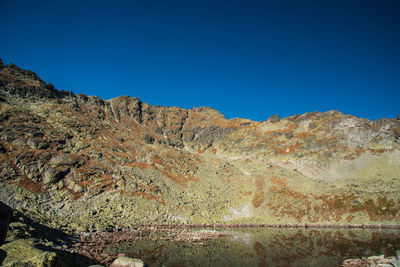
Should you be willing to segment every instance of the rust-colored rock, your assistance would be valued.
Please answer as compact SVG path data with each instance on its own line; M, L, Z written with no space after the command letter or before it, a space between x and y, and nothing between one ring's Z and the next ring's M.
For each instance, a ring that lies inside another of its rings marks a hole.
M0 200L13 202L13 206L29 207L38 217L43 217L54 226L81 231L100 231L116 228L132 227L136 224L237 224L358 224L391 225L400 221L400 201L398 190L400 179L400 119L381 119L373 122L335 111L309 113L282 118L272 116L262 123L239 118L227 120L215 109L204 107L184 108L154 106L141 102L138 98L126 96L103 100L98 97L59 91L39 78L34 72L23 70L12 64L0 67Z

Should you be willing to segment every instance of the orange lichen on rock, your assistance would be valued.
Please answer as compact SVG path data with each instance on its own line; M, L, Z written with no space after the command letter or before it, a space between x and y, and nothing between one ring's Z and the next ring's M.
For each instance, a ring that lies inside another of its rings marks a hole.
M111 189L113 184L114 184L114 182L111 175L107 174L103 174L98 177L101 181L102 187L104 187L104 191L107 191Z
M199 180L192 175L190 174L183 175L182 173L178 172L180 170L176 168L174 168L168 164L166 164L159 156L155 156L151 158L154 163L140 162L125 163L124 166L132 167L136 167L142 169L146 169L153 168L164 174L164 176L170 179L176 183L186 186L187 183L193 181L197 181Z
M17 179L17 181L9 181L8 184L11 184L18 183L20 186L34 193L41 193L42 191L42 184L38 182L36 182L28 178L25 174L21 173L20 169L16 166L15 161L10 158L10 155L4 155L1 157L1 161L7 161L13 170L17 173L20 178L19 182L19 184ZM5 150L9 151L11 147L12 146L7 144L1 143L1 145ZM17 153L19 154L25 151L23 150L18 150L12 152Z
M149 200L154 200L159 203L163 205L165 205L164 193L160 190L158 186L154 186L154 187L146 185L140 185L137 187L137 191L133 193L133 196L141 196L146 199Z
M303 132L297 133L293 136L296 138L301 139L305 139L309 137L315 137L315 134L313 134L309 132L305 132L307 131Z
M349 223L353 222L352 221L355 217L356 216L350 215L346 217L346 221Z
M353 152L354 153L351 153L344 157L344 159L349 160L353 160L359 157L363 154L365 153L366 149L361 147L356 147Z
M41 183L37 182L35 182L30 179L25 175L22 175L21 178L21 180L19 184L20 186L25 188L30 191L34 193L39 193L42 191L42 187Z
M386 149L382 148L380 149L362 148L359 147L355 148L354 152L349 154L344 157L344 159L349 160L353 160L368 152L375 155L393 151L393 149Z
M286 182L281 179L273 177L274 176L268 176L268 180L269 179L271 183L275 184L279 187L277 188L282 188L286 187Z
M222 180L223 182L230 183L232 182L232 179L230 177L226 176L218 175L218 178Z
M162 196L156 196L146 192L136 192L132 194L134 195L132 196L141 196L148 200L154 200L159 203L163 205L165 205L165 202L163 194Z
M263 188L264 190L264 181L262 178L258 178L254 183L256 188L256 191L252 201L253 207L256 208L260 207L264 200L265 200L264 193Z
M180 210L184 212L188 212L189 210L189 208L183 205L177 205L176 208L176 210Z
M299 193L293 191L287 187L282 187L278 186L271 186L270 189L271 195L267 205L273 212L274 216L285 217L285 216L294 218L300 222L305 215L310 212L311 208L310 202L308 201L306 196ZM295 198L299 202L300 200L300 206L295 207L292 203ZM309 221L312 221L311 217Z
M289 145L283 148L273 148L276 153L281 154L290 154L294 152L295 152L296 149L300 147L300 143L299 142L295 142L297 143L293 145Z
M385 196L379 197L374 201L373 199L360 200L356 202L357 198L353 195L337 195L333 194L323 195L316 195L312 194L306 195L295 191L290 188L279 185L270 187L270 197L267 205L273 212L274 216L283 217L285 216L294 218L300 221L305 217L309 222L328 221L334 221L338 222L343 219L350 223L355 217L352 213L361 212L367 213L371 221L398 220L400 208L399 201L396 203L394 199L389 199ZM347 213L351 213L345 217L344 217Z
M142 169L148 169L154 167L152 168L157 168L154 164L145 162L133 162L129 163L125 163L124 166L131 167L136 167Z
M263 136L267 135L271 135L279 133L288 133L292 132L296 127L297 129L297 125L294 123L290 122L287 124L287 128L280 130L273 130L265 131L263 134Z
M362 204L356 206L352 206L352 211L362 211L367 212L369 216L371 221L389 220L398 219L399 212L400 210L400 206L396 204L394 199L389 199L385 196L379 196L375 201L372 199L368 199Z
M84 188L93 188L94 182L93 180L87 179L83 179L85 180L81 180L83 181L76 183L80 186Z
M255 180L254 184L256 188L256 190L263 190L264 186L264 180L261 178L259 178Z
M253 248L257 256L261 258L265 258L267 255L267 251L265 247L260 243L256 241L253 246Z
M183 174L179 173L170 173L164 170L160 171L167 177L169 178L176 183L180 184L184 186L189 182L195 182L199 180L192 175L190 175L184 176Z
M315 214L323 218L333 217L333 220L339 221L344 214L350 212L352 200L353 201L357 198L352 195L345 196L331 195L324 195L320 196L314 196L314 199L322 201L322 205L313 208L320 214Z
M188 158L185 158L181 155L175 153L169 152L165 152L162 156L169 160L164 160L159 156L154 156L150 159L154 162L158 164L153 166L161 172L168 178L175 182L184 186L189 182L194 182L199 180L194 177L193 173L196 168L195 164L197 163L197 158L192 156Z
M265 200L264 193L263 191L257 191L254 196L254 197L252 201L253 207L256 208L260 207L264 200Z
M83 193L77 193L71 190L69 190L72 195L73 195L75 201L76 200L80 198L85 194Z

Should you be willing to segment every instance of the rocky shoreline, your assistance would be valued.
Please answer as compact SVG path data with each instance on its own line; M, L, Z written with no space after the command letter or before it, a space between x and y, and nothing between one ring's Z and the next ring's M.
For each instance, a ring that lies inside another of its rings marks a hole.
M208 224L187 224L175 225L167 224L137 225L131 229L113 229L109 231L97 232L73 232L68 234L64 232L47 227L36 222L18 211L13 211L13 218L10 223L5 244L0 249L6 252L7 256L1 259L2 263L7 266L12 266L18 262L27 262L23 258L27 250L37 261L38 257L50 266L89 266L97 263L108 267L118 258L125 255L120 253L112 252L106 248L110 245L133 241L165 241L173 243L195 244L199 246L205 246L207 241L232 234L222 229L239 228L321 228L347 229L351 228L366 229L399 229L399 225L375 225L311 224ZM368 258L344 260L343 266L393 266L381 264L388 264L394 257L383 258L381 256ZM34 259L28 259L29 263L33 263Z
M385 257L383 254L379 256L364 257L360 259L348 259L343 262L342 267L391 267L396 266L394 267L400 266L400 262L399 259L393 256L391 257Z
M221 236L226 235L225 233L207 230L191 231L187 228L169 226L163 228L152 226L139 226L134 229L125 229L102 232L91 233L85 232L76 232L68 234L61 231L49 228L34 221L17 211L13 211L13 217L5 220L11 220L7 232L7 236L5 242L0 248L0 264L6 266L20 266L17 264L26 264L26 266L36 266L35 264L46 266L89 266L95 264L102 264L109 267L121 254L111 254L104 251L107 245L137 240L147 240L151 241L160 240L171 242L196 243L200 245L207 240Z
M81 233L80 238L74 243L69 251L73 253L78 253L82 255L93 259L107 266L113 262L118 256L125 256L125 254L114 254L107 251L107 245L139 240L156 241L165 241L189 244L196 243L195 245L206 246L205 241L223 236L230 236L233 232L221 231L222 229L241 228L256 228L260 227L283 228L305 228L304 225L277 225L267 226L264 224L260 226L247 224L235 225L197 225L140 225L135 229L126 229L114 232L88 233ZM382 256L378 256L364 257L360 259L347 259L343 261L342 267L391 267L396 266L396 257L386 257ZM389 229L375 225L373 226L369 225L367 229ZM210 230L194 230L197 229L206 229L219 229L219 231ZM324 225L323 227L319 226L313 228L329 228ZM339 225L333 225L333 228L338 229ZM347 230L350 227L340 227ZM392 229L399 229L397 228L389 228Z
M157 228L161 229L165 228L169 229L174 228L330 228L347 229L351 228L360 229L400 229L400 224L247 224L240 223L236 224L140 224L136 227L145 228Z
M78 253L86 257L91 258L107 266L113 262L120 254L113 255L104 251L107 245L137 240L160 241L187 243L195 243L199 245L204 245L204 242L208 240L227 235L227 233L207 230L197 231L187 231L186 229L172 228L167 228L145 227L143 228L139 227L133 230L123 230L115 232L106 232L91 234L86 233L81 235L72 246L69 252L74 253Z

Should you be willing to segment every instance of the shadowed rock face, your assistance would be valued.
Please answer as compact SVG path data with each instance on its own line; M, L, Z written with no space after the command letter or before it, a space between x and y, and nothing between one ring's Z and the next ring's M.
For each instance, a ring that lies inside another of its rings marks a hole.
M11 218L12 210L9 206L0 201L0 245L2 245L6 239L8 227L10 223Z
M14 207L28 208L32 214L55 226L78 230L103 230L108 227L129 226L139 223L367 223L394 223L399 221L400 143L400 121L396 119L381 119L373 122L335 111L309 113L282 118L273 116L261 123L239 118L228 120L215 110L205 107L186 109L171 107L151 106L127 95L104 101L97 97L58 91L38 78L33 72L23 70L12 64L0 66L0 168L1 178L0 199Z

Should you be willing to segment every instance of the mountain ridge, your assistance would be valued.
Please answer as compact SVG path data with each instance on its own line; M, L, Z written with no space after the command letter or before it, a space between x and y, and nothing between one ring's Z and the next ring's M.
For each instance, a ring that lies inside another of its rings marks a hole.
M1 63L0 68L0 150L1 182L0 199L15 208L26 208L31 215L53 227L84 231L103 230L109 225L121 227L132 226L136 223L292 223L344 223L351 224L366 223L391 224L400 220L400 202L397 185L400 179L400 120L383 118L373 121L343 114L339 111L313 112L281 118L274 116L260 122L237 118L227 120L223 115L214 109L206 107L183 108L155 106L141 102L138 98L126 96L103 100L98 97L57 90L51 84L47 84L31 71L25 71L12 64L5 66Z
M83 97L93 97L103 101L109 101L113 99L125 98L127 97L137 99L140 103L144 103L137 97L133 97L128 95L124 95L113 97L109 99L103 99L95 95L88 95L81 93L75 94L71 91L60 90L56 88L50 83L46 83L34 72L30 70L24 70L20 68L16 65L11 62L5 66L1 58L0 59L0 70L6 68L12 71L17 72L23 75L32 77L34 81L36 81L40 84L46 85L44 88L52 92L50 95L52 97L57 97L62 98L65 96L75 96L80 95ZM250 119L239 117L235 117L227 120L233 120L240 119L247 120L255 122L259 122L271 120L271 118L279 119L294 118L308 114L316 113L335 112L339 112L344 115L345 114L337 110L328 110L323 112L317 111L307 112L303 114L293 114L286 117L281 118L277 115L271 115L264 120L258 121L254 121ZM216 109L211 107L205 106L195 106L191 108L183 108L173 105L175 106L163 106L166 107L177 107L183 109L189 110L194 109L206 109L213 110L217 113L225 117L225 116ZM29 89L29 88L25 91L20 92L19 96L29 96ZM34 94L30 96L34 96L40 97L49 96L38 93L35 95L35 91ZM385 117L383 117L375 120L384 119L389 119ZM157 107L161 107L161 105L151 105ZM400 114L395 119L400 119ZM18 92L9 92L15 94ZM357 117L351 114L347 114L355 117ZM2 81L4 84L4 76ZM364 118L368 120L373 121L367 118ZM361 116L356 118L362 118Z

